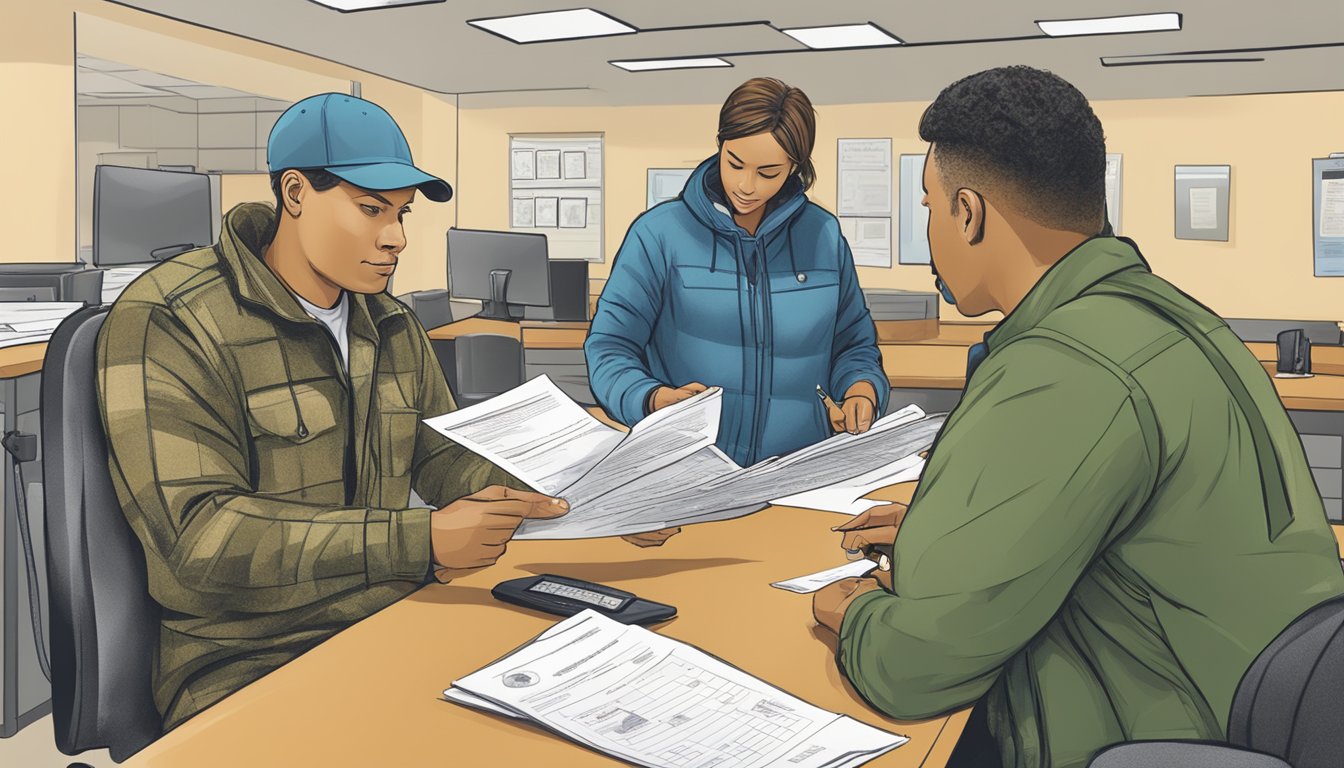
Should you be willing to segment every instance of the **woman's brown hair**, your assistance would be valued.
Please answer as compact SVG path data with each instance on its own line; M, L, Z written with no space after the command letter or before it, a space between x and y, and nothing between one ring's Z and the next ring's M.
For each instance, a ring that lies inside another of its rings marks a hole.
M770 132L796 166L795 172L806 191L815 182L816 174L811 158L815 140L815 111L810 101L803 91L774 78L753 78L738 86L721 107L717 140L720 148L725 141Z

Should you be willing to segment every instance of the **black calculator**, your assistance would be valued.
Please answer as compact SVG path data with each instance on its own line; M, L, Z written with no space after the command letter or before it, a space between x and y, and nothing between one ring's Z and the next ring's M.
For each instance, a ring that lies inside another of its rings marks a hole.
M503 581L492 589L492 596L502 601L540 611L568 617L591 608L616 621L627 624L649 624L664 621L676 616L676 607L640 598L634 594L600 584L548 574Z

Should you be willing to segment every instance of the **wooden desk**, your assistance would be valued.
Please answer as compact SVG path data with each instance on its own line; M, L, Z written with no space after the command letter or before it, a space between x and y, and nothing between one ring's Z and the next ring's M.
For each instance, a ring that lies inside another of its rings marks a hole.
M47 347L46 342L14 346L0 349L0 379L15 378L29 374L40 372Z
M895 722L868 709L836 668L833 636L813 623L810 597L771 588L769 583L843 563L838 535L828 530L842 518L834 514L786 508L772 508L739 520L691 526L660 549L639 549L618 539L514 542L496 566L447 585L431 585L342 632L305 655L211 707L133 757L126 766L267 766L322 765L587 766L624 764L527 725L440 700L451 682L485 665L549 627L557 618L497 602L488 590L501 580L550 572L609 584L679 608L679 617L656 628L661 634L691 643L818 706L909 737L911 741L870 766L939 766L945 764L969 711L920 722ZM887 495L908 500L914 484L884 490Z
M967 349L993 328L993 324L971 323L942 323L936 338L919 341L879 344L884 368L893 388L956 390L964 388ZM1312 349L1314 377L1304 379L1273 379L1275 388L1288 410L1344 412L1344 347L1317 346ZM1276 350L1274 344L1253 342L1246 345L1272 376L1275 371Z

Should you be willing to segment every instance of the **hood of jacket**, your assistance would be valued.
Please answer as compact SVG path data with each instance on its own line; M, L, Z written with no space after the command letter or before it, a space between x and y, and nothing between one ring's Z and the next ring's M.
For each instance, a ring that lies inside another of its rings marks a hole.
M776 243L787 236L787 230L803 210L807 202L801 183L796 176L791 176L780 190L766 205L766 211L754 236L750 235L736 223L724 191L719 170L719 156L715 154L705 160L695 169L682 192L681 198L695 219L714 233L714 250L711 269L717 269L720 240L731 242L730 248L740 263L754 251L746 243L763 243L767 259L790 249L776 247Z

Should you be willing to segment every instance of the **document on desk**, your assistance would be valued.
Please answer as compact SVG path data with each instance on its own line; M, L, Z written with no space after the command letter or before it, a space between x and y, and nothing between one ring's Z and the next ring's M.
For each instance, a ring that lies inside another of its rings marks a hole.
M531 721L574 741L635 764L654 767L701 768L736 766L743 768L844 768L861 765L904 744L908 739L816 707L698 649L637 626L624 625L589 609L561 622L504 658L453 683L444 693L448 700Z
M917 454L863 475L843 480L827 486L772 500L771 504L856 515L870 508L889 503L885 501L862 498L867 494L884 487L919 480L926 461Z
M805 594L815 592L833 583L848 578L856 578L864 576L876 568L878 564L872 560L864 558L819 572L779 582L772 583L771 586L800 594Z
M867 434L841 434L792 454L742 468L715 447L723 393L716 387L653 413L625 434L598 421L562 393L547 376L540 376L509 392L468 408L426 420L428 426L499 466L539 491L567 499L570 513L551 520L527 520L518 528L515 539L578 539L632 534L687 524L729 519L749 514L767 506L770 500L871 473L929 447L944 417L931 417L913 406L879 420Z
M46 341L65 318L85 305L81 302L0 302L0 348Z

